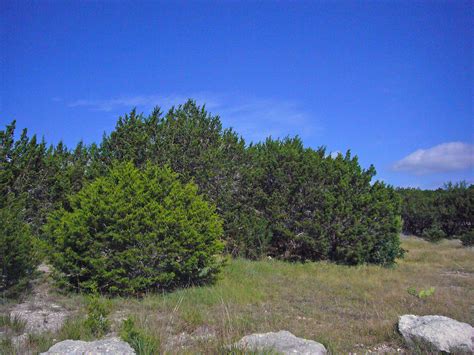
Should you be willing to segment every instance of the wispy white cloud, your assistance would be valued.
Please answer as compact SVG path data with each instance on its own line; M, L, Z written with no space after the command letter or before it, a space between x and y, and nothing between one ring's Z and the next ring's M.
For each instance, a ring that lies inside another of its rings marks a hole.
M299 135L303 138L319 133L322 129L319 123L305 110L297 102L262 98L252 98L239 95L221 94L203 92L186 95L160 95L156 94L152 95L125 96L101 100L77 100L67 105L72 108L80 107L98 111L121 113L125 110L135 107L147 112L157 105L166 110L172 106L184 103L189 98L193 98L199 104L205 104L207 109L214 114L218 114L226 127L232 127L247 139L254 142L262 140L269 136L282 138L288 135Z
M167 108L185 102L188 97L180 95L137 95L135 96L123 96L114 98L94 100L95 99L82 99L71 102L67 105L70 107L84 107L92 110L99 111L109 112L137 107L144 110L149 110L156 106ZM207 100L208 98L201 95L194 96L190 96L199 101ZM214 102L210 102L211 106Z
M304 138L319 134L322 128L319 122L308 112L301 107L298 103L291 101L284 101L271 99L245 98L235 98L232 100L223 100L221 105L215 108L227 126L233 127L246 138L253 141L259 141L264 139L269 136L276 138L298 135Z
M420 175L432 173L456 171L469 169L474 167L474 145L461 142L450 142L437 145L428 149L419 149L394 164L392 168L396 171L403 171Z

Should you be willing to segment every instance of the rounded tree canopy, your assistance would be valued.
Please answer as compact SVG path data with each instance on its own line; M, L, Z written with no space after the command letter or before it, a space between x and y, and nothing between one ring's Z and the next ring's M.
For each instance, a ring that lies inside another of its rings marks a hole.
M140 170L130 163L115 163L105 176L98 178L71 197L69 210L61 209L51 214L44 230L50 237L52 251L51 262L61 274L67 285L85 291L118 294L135 294L160 289L166 289L201 283L212 280L221 267L217 255L223 248L220 238L223 234L221 218L215 213L215 207L198 194L196 185L192 183L183 184L169 167L160 168L151 164Z

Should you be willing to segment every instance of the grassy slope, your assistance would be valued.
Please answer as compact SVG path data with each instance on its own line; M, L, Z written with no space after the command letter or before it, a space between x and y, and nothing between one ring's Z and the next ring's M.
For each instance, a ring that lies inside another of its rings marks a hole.
M197 328L204 325L216 330L219 339L214 343L196 344L190 351L210 351L252 332L264 332L286 329L298 336L319 341L336 353L357 350L357 344L365 350L381 344L402 345L395 327L399 314L440 314L474 324L474 253L473 249L461 248L458 242L448 241L436 245L412 238L403 241L403 247L409 251L405 259L392 269L373 266L349 267L325 263L290 264L276 261L259 261L234 260L228 265L218 283L210 287L192 288L164 295L149 296L142 300L115 300L115 309L134 314L140 325L165 343L171 334L181 331L191 333ZM434 295L422 300L408 294L407 288L414 286L419 289L433 287L437 288Z
M289 330L298 336L322 342L334 353L346 353L350 351L364 352L382 344L394 347L401 346L401 339L396 330L397 316L404 314L442 314L474 325L474 250L463 248L455 241L445 241L436 246L415 238L403 240L403 247L409 251L405 259L400 261L396 267L390 269L373 266L349 267L325 263L290 264L272 260L255 262L244 260L234 260L227 265L217 283L213 286L190 288L163 295L151 295L141 299L114 299L112 319L119 319L132 315L139 327L161 342L163 350L212 353L222 351L224 346L250 333L283 330ZM188 342L189 346L183 349L175 337L183 332L191 334L199 328L212 329L217 335L214 340ZM425 299L419 299L407 293L409 287L423 288L436 287L435 294ZM72 302L82 304L81 297L76 296L68 299L56 299L57 302ZM41 343L41 348L47 348L53 335ZM62 335L55 335L58 340L67 337L70 332L63 330Z

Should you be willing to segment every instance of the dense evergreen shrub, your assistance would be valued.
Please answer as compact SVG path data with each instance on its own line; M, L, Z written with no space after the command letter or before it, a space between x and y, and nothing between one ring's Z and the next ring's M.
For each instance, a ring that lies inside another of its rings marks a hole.
M354 264L366 262L391 263L399 254L398 236L399 224L399 201L392 189L380 184L370 186L375 170L362 171L356 159L342 156L336 159L327 157L324 149L315 150L304 148L300 139L281 141L268 140L264 143L245 147L244 141L232 131L223 129L219 117L210 115L206 110L191 100L184 104L172 109L163 117L158 109L146 118L133 111L119 120L115 129L102 143L104 161L116 159L131 159L138 167L150 161L156 164L169 164L185 181L194 180L203 194L216 204L218 213L223 217L226 245L226 251L235 256L257 258L268 254L288 260L316 260L327 259ZM380 214L379 219L371 219L365 210L369 210L375 215ZM377 208L369 208L369 200L376 204ZM389 223L386 229L380 228L383 223ZM377 202L380 197L384 203Z
M0 283L0 291L4 291L14 286L23 281L27 281L34 271L38 263L37 256L35 250L35 243L29 227L23 220L23 215L24 205L23 201L14 199L10 196L7 197L3 196L0 202L0 256L1 274Z
M230 241L241 239L248 239L250 235L255 235L259 225L252 223L256 220L241 202L242 189L242 169L246 167L248 156L245 151L245 142L231 129L224 129L219 116L212 115L190 99L184 104L170 109L164 116L158 108L147 117L132 110L129 114L119 118L115 128L102 142L100 155L103 162L108 165L115 160L131 160L138 168L149 162L160 166L166 165L179 174L181 179L186 182L193 180L197 184L200 193L204 194L217 208L218 212L223 219L226 239ZM232 252L233 243L229 243L227 251Z
M24 201L22 217L24 222L28 224L32 233L36 237L40 237L40 232L48 214L55 209L62 206L67 207L67 196L80 190L85 182L102 175L105 170L105 165L100 157L99 148L94 144L86 146L80 141L74 150L68 150L61 141L55 146L47 146L44 140L38 141L35 135L28 137L26 128L22 131L17 140L15 138L16 121L13 122L0 131L0 162L1 166L0 185L0 193L4 196L9 195L16 199L20 199Z
M423 234L422 232L422 237L428 241L435 243L439 242L444 238L446 237L446 233L438 226L437 225L433 225L429 228L424 229Z
M49 235L52 248L51 261L68 284L81 290L104 292L116 294L135 294L151 290L172 288L212 280L221 266L215 256L221 251L222 223L214 208L197 193L197 188L193 183L182 184L170 168L159 168L149 164L141 171L131 163L115 164L106 175L95 180L69 199L70 208L57 210L49 217L45 232Z
M466 182L463 181L455 184L450 182L444 185L444 188L437 194L435 203L438 208L438 222L448 237L459 236L470 230L474 225L474 185L468 186Z
M11 286L17 285L20 281L27 280L34 270L37 264L34 242L29 225L26 222L26 214L27 206L25 193L20 193L16 194L13 190L13 183L15 175L15 171L12 167L12 161L15 157L13 148L14 144L13 133L14 133L15 123L13 123L0 132L0 265L1 269L0 286L0 291L11 290Z
M25 130L17 142L13 140L14 122L2 131L6 144L2 145L2 155L9 157L4 160L8 177L1 185L16 196L25 195L27 200L24 221L30 225L34 234L48 239L48 230L41 236L41 228L50 212L59 208L69 212L75 210L67 196L75 193L97 177L104 177L115 161L130 161L140 169L151 163L158 166L168 165L178 174L182 183L195 182L200 193L213 204L223 221L225 251L232 255L253 258L271 255L288 260L331 260L352 264L365 263L391 263L401 253L397 233L399 226L399 202L391 187L372 181L376 171L372 168L365 170L360 167L356 158L342 155L333 159L322 149L304 148L300 139L269 140L261 144L246 146L244 140L231 129L223 129L219 116L212 115L190 99L186 104L170 109L164 116L158 108L147 117L134 111L119 119L114 130L103 138L101 144L86 146L80 142L74 150L68 150L62 143L48 147L34 137L28 138Z
M378 182L371 184L371 180L375 173L373 167L363 171L357 160L348 153L344 156L340 155L334 159L327 155L323 148L316 151L304 147L299 138L281 140L268 139L264 142L250 147L249 151L252 156L251 165L246 171L245 182L251 185L249 196L245 203L251 206L265 223L266 232L268 248L266 252L273 256L288 260L329 260L349 264L372 263L389 264L402 254L398 235L400 230L399 199L393 189Z
M472 229L461 236L462 245L466 247L470 247L474 246L474 229Z
M406 189L397 189L402 199L402 205L401 212L403 223L403 232L408 235L422 236L424 230L430 228L436 220L437 210L435 203L435 191L427 190L424 191L419 189L408 188Z
M445 184L444 188L435 190L405 189L398 189L398 192L402 198L402 208L403 232L407 234L411 234L419 236L428 235L428 231L432 231L435 229L441 229L445 236L449 238L460 236L469 231L474 224L474 185L469 186L464 182L454 184L450 183Z

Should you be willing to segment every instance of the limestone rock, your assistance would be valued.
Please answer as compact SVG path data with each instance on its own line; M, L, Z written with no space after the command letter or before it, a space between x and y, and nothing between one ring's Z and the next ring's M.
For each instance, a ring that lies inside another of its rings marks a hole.
M83 341L67 340L60 342L54 345L46 352L40 355L81 355L86 354L103 355L107 354L128 355L136 354L129 344L115 337L111 338L88 342Z
M327 352L325 347L320 343L310 340L299 338L287 331L281 331L277 332L272 332L260 334L254 334L243 337L240 341L234 344L234 347L246 351L275 351L284 354L326 354Z
M27 333L23 333L23 334L15 336L14 335L11 339L12 344L15 349L21 351L19 350L23 349L28 342L29 337Z
M474 332L474 328L470 325L466 323L462 323L447 317L435 315L420 316L410 315L404 315L399 318L398 327L400 332L409 346L413 346L419 344L426 346L435 351L472 353L474 350L473 344Z
M166 350L173 353L173 349L178 348L185 349L190 346L196 343L203 342L207 342L211 341L216 338L216 334L215 330L209 327L205 326L199 326L195 331L190 334L186 332L181 332L180 334L168 337L164 345Z

